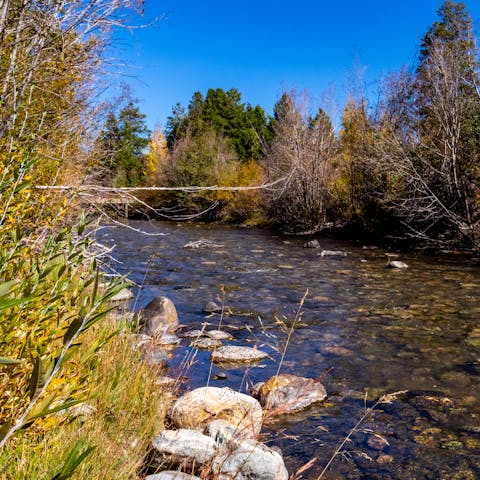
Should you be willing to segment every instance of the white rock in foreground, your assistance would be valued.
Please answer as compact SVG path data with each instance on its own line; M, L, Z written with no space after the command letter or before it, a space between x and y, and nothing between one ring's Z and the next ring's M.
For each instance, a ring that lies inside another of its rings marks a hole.
M182 465L204 464L211 461L215 453L216 445L214 439L194 430L181 429L179 430L165 430L153 439L152 444L155 455L155 463L160 465L167 461L175 464Z
M289 476L281 456L279 453L252 439L247 439L227 446L215 455L212 466L218 480L288 480ZM234 444L235 448L231 451Z
M164 471L157 474L149 475L144 480L200 480L199 477L176 471Z
M255 348L246 347L240 346L223 346L212 352L212 361L220 363L223 362L227 363L246 362L254 362L259 361L268 357L267 353L262 351Z
M188 428L203 431L211 421L220 419L226 421L238 430L243 438L254 437L259 434L262 426L263 414L262 409L258 401L252 397L232 390L228 388L208 387L202 387L187 393L178 399L174 404L171 411L171 419L178 428Z

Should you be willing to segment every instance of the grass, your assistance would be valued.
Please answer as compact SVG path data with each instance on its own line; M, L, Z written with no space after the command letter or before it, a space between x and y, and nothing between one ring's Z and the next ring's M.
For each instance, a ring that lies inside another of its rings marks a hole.
M128 480L138 478L151 440L163 427L166 414L168 393L156 384L158 370L142 361L141 354L133 349L128 336L129 330L125 325L120 332L114 319L107 319L87 332L83 344L72 360L82 360L81 349L96 342L108 341L90 363L81 366L81 375L88 377L88 389L84 397L86 403L93 408L93 414L83 417L72 418L72 410L48 417L40 421L38 425L18 433L0 453L0 480L7 480L59 480L63 478L83 479ZM84 452L85 457L75 470L72 476L64 477L60 474L72 460L72 452L77 452L77 457Z

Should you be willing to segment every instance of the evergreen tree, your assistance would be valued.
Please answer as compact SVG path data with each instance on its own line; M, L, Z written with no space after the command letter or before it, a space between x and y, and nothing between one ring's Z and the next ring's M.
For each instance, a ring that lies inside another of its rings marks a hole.
M113 113L109 114L99 140L101 153L100 163L105 171L102 176L104 181L119 187L128 186L140 186L144 176L144 152L150 141L150 133L145 123L145 117L133 101L129 101L119 112L117 116Z

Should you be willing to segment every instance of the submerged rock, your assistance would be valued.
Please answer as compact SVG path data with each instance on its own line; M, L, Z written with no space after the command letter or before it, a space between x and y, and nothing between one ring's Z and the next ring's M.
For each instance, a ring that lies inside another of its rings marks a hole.
M203 307L202 311L205 313L211 314L212 313L221 313L222 311L222 307L212 301L210 301Z
M304 248L320 248L320 244L318 240L314 239L309 241L304 244Z
M177 312L175 306L171 300L163 295L155 298L145 307L139 312L140 316L141 329L141 333L155 337L160 337L167 332L173 332L178 326L179 322Z
M224 331L218 330L211 330L205 332L208 337L212 339L219 340L230 340L234 337L228 333Z
M327 256L340 256L344 257L348 255L348 252L344 251L343 251L324 250L320 253L321 258L322 257Z
M171 418L176 427L194 429L203 431L211 421L220 419L229 423L241 433L243 437L254 437L260 433L263 417L262 409L258 401L251 397L234 391L228 388L208 387L202 387L187 393L178 399L174 404L171 411Z
M216 339L210 338L198 338L200 339L196 339L189 345L194 348L207 350L216 348L221 346L222 345L221 341Z
M276 451L252 439L248 439L238 442L232 442L225 448L217 453L213 460L212 468L217 479L221 480L288 480L289 476L281 455Z
M165 430L153 439L152 444L154 455L154 464L157 465L168 463L175 465L189 466L207 463L211 461L215 453L216 447L215 441L209 437L196 430L181 429L179 430Z
M254 362L259 361L268 357L267 353L255 348L236 346L223 346L212 352L212 361L219 363L231 363Z
M273 376L262 385L258 391L258 398L262 407L271 410L279 410L283 413L288 413L304 409L314 403L319 402L325 399L327 395L326 389L321 383L309 378L301 377L293 375L283 374L284 375Z
M183 248L192 249L206 249L219 248L223 248L224 245L220 244L216 244L213 242L207 239L200 239L196 241L193 241L189 242L183 246L185 247Z

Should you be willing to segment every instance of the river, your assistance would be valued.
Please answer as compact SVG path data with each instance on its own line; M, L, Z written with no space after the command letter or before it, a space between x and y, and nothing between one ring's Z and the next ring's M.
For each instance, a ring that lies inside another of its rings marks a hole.
M275 374L286 346L281 372L316 378L333 367L323 381L329 394L326 401L300 413L270 421L264 428L264 441L281 448L290 474L315 457L315 463L299 477L315 479L340 443L369 406L384 394L401 391L396 400L378 405L352 435L323 478L330 479L480 479L480 266L477 260L461 256L429 256L416 253L403 253L400 258L410 266L404 270L386 268L385 251L370 246L320 238L321 250L304 248L305 238L278 236L269 231L197 224L132 221L129 225L152 235L114 226L100 229L96 237L103 245L114 246L115 269L136 283L134 309L144 306L156 295L166 295L174 301L182 324L197 329L203 321L217 326L220 316L208 316L201 311L208 301L223 302L231 313L221 320L234 337L230 344L257 346L270 354L270 359L250 368L223 369L214 365L209 377L209 352L194 351L186 344L176 350L170 364L171 373L186 376L187 388L206 385L227 386L245 392L252 383L264 380ZM219 246L209 249L186 249L184 244L206 238ZM349 252L346 256L319 256L322 249ZM185 356L194 354L187 373L179 370ZM294 322L299 303L308 290L299 319Z

